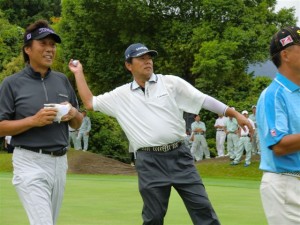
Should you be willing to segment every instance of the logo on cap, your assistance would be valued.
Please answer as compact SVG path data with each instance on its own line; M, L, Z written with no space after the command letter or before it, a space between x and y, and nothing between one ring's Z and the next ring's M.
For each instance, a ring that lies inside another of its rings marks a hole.
M288 36L282 39L280 39L280 44L281 42L282 46L284 46L288 44L293 42L293 40L291 36L292 35L288 35Z
M132 58L139 57L140 56L148 53L149 54L152 56L156 56L157 54L158 53L154 50L150 50L144 45L140 43L136 43L131 45L126 49L125 54L125 60L130 59L128 58Z
M31 39L31 33L27 34L26 38L27 40Z

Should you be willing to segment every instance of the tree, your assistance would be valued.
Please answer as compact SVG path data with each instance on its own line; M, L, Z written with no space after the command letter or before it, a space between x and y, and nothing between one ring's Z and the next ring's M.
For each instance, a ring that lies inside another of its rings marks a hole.
M31 23L38 19L45 19L50 21L52 17L60 17L61 11L61 0L46 0L48 1L42 0L0 0L0 9L4 12L5 16L11 24L15 24L23 28L25 28Z
M147 0L120 0L116 1L104 0L100 1L80 0L63 0L62 5L62 20L57 24L63 39L62 50L62 60L67 62L72 58L80 59L84 66L85 73L93 93L100 94L132 80L131 76L126 74L124 67L124 51L129 44L139 42L146 44L149 48L158 50L159 55L155 60L155 73L174 74L182 77L200 90L225 102L229 102L231 106L250 107L261 93L251 92L253 85L253 76L246 73L249 64L264 61L268 58L268 49L270 38L277 29L282 26L295 23L294 9L285 9L277 13L274 12L276 0L183 0L166 1L160 0L151 1ZM213 114L204 111L202 117L209 122L215 119ZM244 104L246 98L248 104Z
M198 52L195 55L195 60L192 69L193 74L197 77L197 87L215 96L218 96L229 88L234 87L238 95L233 93L232 98L237 101L244 99L243 92L249 93L249 85L251 81L245 72L249 64L264 61L268 58L269 54L268 48L271 36L276 32L279 26L296 23L292 15L293 10L283 10L286 14L284 23L280 16L274 12L276 0L262 0L258 1L250 0L246 1L238 0L218 0L214 1L204 0L203 3L204 17L203 21L194 31L193 41L198 48Z
M12 58L17 56L19 55L22 44L23 33L23 29L15 25L10 24L4 17L3 19L3 14L0 10L0 72L3 70L5 65L10 62Z

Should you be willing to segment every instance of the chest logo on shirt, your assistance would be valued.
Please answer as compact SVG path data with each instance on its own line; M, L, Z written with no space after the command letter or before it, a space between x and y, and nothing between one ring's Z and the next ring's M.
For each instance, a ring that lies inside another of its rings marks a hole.
M273 137L277 136L275 129L271 129L270 132L271 136Z
M166 93L162 94L156 97L159 98L160 98L168 95L169 94Z

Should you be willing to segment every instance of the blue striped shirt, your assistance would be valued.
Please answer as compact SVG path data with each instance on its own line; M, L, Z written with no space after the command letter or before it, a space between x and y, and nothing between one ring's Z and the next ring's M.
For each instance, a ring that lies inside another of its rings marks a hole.
M278 173L300 171L300 151L295 152L284 156L276 156L272 150L271 147L279 142L285 135L300 133L300 87L278 72L276 77L268 87L262 92L257 105L256 121L257 121L261 152L261 158L260 169L264 171L274 172Z

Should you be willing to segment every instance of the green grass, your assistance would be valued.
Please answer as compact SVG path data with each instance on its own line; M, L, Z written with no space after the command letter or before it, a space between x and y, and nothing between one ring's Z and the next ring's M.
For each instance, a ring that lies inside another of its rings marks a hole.
M64 200L57 225L138 225L142 224L141 214L142 206L142 201L138 189L137 176L107 175L86 175L68 174ZM222 225L265 225L267 224L262 207L259 192L259 188L261 173L258 169L258 162L254 162L251 167L245 168L241 165L231 167L228 161L224 160L220 162L205 160L197 165L198 170L199 169L211 201L220 220ZM24 210L11 183L12 176L11 167L11 155L5 154L0 154L0 225L27 225L29 224ZM172 190L168 211L165 220L165 225L188 225L192 223L181 199L175 190Z
M5 153L2 151L0 151L0 172L11 172L12 170L12 161L11 163L12 154Z
M211 159L207 160L207 159L199 162L196 165L197 168L202 177L228 178L241 179L257 180L258 182L262 176L262 172L259 168L259 159L257 156L252 160L252 164L248 168L243 167L243 162L239 165L235 166L231 166L229 159L215 160ZM8 154L0 150L0 172L12 172L12 168L11 161L12 154ZM75 156L78 152L72 149L68 151L68 160Z
M141 214L142 202L138 190L137 177L133 176L124 176L118 175L114 176L98 175L77 175L69 174L68 176L64 200L59 220L57 225L125 225L129 225L142 224ZM204 182L211 201L220 219L222 225L267 225L263 212L259 195L259 181L229 179L211 178L203 178ZM28 225L26 214L20 203L16 193L11 183L12 173L0 173L0 224L7 225ZM176 191L172 190L168 211L165 220L165 225L183 225L192 224L187 212L182 201Z
M196 166L198 170L202 177L226 178L243 179L244 179L260 181L262 176L262 172L259 168L259 160L258 156L255 156L255 157L252 161L251 165L248 167L244 167L244 162L242 161L239 165L235 166L230 166L230 162L227 158L222 159L222 161L208 159L210 160L203 160L196 164Z

